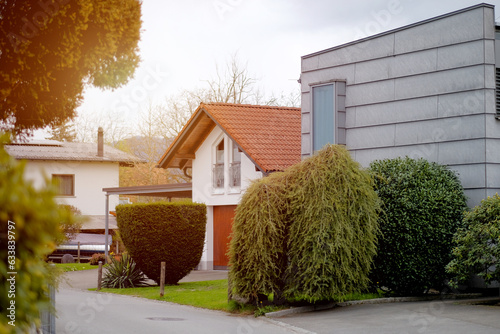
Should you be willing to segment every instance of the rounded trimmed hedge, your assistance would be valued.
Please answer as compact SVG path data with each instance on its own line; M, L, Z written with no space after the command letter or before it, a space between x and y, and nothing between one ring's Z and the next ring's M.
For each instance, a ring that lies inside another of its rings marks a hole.
M206 208L205 204L178 202L157 202L153 203L147 203L120 205L116 208L118 226L122 240L128 252L147 277L159 283L160 281L161 262L166 262L166 272L165 283L171 285L175 284L198 265L203 251L206 225Z
M466 200L461 183L456 173L444 166L421 159L415 160L408 157L375 161L369 165L375 176L375 184L377 193L383 203L383 213L380 217L380 228L382 235L379 240L377 255L374 260L374 268L370 276L374 285L388 288L399 295L420 295L430 288L443 289L446 278L445 265L449 262L453 235L462 224L462 216L466 206Z
M362 290L368 286L368 275L376 248L379 203L370 175L354 160L343 146L328 145L312 157L307 159L283 172L277 172L252 183L243 196L237 208L233 226L233 235L230 248L230 277L233 293L254 302L274 292L274 302L282 298L311 301L326 300L342 300L345 294Z

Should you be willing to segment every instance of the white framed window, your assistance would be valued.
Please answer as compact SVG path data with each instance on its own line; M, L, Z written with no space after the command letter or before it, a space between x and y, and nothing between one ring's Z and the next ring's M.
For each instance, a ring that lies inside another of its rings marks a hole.
M335 86L334 82L329 84L321 85L312 87L312 103L313 135L313 151L319 150L325 145L329 143L331 144L335 144Z
M224 139L222 139L215 147L215 163L213 166L212 178L212 182L213 188L224 188Z
M52 174L52 178L55 182L57 189L57 196L75 196L75 175L73 174Z
M231 157L229 169L230 185L232 187L240 187L241 185L241 151L237 145L233 142L231 142Z

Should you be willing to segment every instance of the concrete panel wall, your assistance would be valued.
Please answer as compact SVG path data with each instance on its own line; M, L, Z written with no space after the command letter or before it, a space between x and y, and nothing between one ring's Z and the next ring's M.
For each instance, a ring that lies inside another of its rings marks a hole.
M468 195L471 199L469 204L474 205L492 189L500 189L500 156L500 122L495 119L495 34L494 11L493 6L482 4L396 30L303 57L301 74L303 123L302 134L302 154L304 158L311 154L310 141L313 130L311 126L311 86L323 82L342 80L346 84L345 115L340 111L336 117L345 117L345 133L346 145L355 159L366 167L373 160L402 156L419 157L445 164L458 171Z

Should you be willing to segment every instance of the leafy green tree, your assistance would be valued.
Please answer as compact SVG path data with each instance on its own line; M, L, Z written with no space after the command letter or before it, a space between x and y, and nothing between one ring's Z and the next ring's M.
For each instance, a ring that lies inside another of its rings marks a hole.
M264 296L274 292L274 301L284 298L314 302L321 300L342 300L346 294L363 290L369 285L368 275L376 249L379 203L370 174L351 158L347 150L341 146L331 145L323 148L320 152L283 172L274 173L253 183L244 194L236 211L230 248L230 277L232 288L230 292L255 302Z
M0 129L14 131L17 135L50 125L60 124L74 117L76 108L81 103L84 86L88 84L103 88L116 88L124 84L132 76L139 61L138 50L141 22L141 3L137 0L78 0L72 1L62 0L21 1L1 0L0 8Z
M477 275L483 278L488 285L493 281L500 281L500 196L497 194L481 201L480 205L475 207L472 211L465 213L464 222L466 226L458 230L454 236L454 240L455 246L452 252L453 258L446 268L447 272L455 276L451 283L455 288L459 283L463 283L470 279L473 275Z
M74 128L74 124L70 123L71 122L67 122L65 123L56 125L52 127L50 131L51 135L48 139L50 140L54 140L62 142L74 142L76 138L76 133Z
M380 229L382 234L379 240L377 255L374 260L374 268L370 276L373 284L387 288L400 295L419 295L431 288L440 289L444 286L446 277L445 266L449 262L453 235L462 224L462 215L466 207L466 199L458 175L445 166L429 162L423 159L415 160L407 157L403 158L381 160L371 163L370 167L375 176L375 187L378 195L383 203L383 213L380 217Z
M5 134L0 140L0 245L0 283L0 333L27 333L29 328L33 324L39 324L39 311L49 307L48 293L50 284L54 284L54 274L43 259L54 250L57 243L61 242L65 237L61 228L60 221L70 225L74 219L69 210L61 209L54 200L55 188L36 190L31 183L23 180L24 164L16 161L7 154L3 147L6 138Z

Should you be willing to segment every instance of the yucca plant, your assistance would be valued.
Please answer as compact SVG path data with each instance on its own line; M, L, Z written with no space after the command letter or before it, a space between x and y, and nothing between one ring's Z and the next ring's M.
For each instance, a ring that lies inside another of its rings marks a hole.
M103 288L129 288L148 285L146 282L146 277L138 267L132 258L126 252L122 256L121 261L111 257L111 262L106 269L102 283Z

